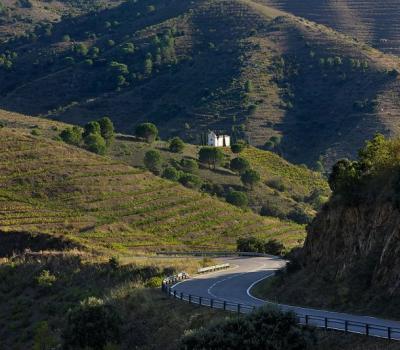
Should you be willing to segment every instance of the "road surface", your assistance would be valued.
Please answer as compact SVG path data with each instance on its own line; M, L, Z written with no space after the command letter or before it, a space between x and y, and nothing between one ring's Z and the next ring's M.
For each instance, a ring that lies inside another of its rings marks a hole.
M400 322L371 317L334 312L286 305L276 304L259 299L251 295L251 288L260 281L274 274L276 270L284 267L285 261L275 257L231 257L223 260L231 264L230 269L198 276L192 279L177 283L171 289L178 297L182 293L187 301L190 294L192 302L209 306L212 302L214 307L222 307L223 302L227 303L226 308L233 311L237 309L237 303L241 312L268 304L277 306L284 311L293 311L299 316L301 323L307 323L311 325L352 332L393 339L400 340Z

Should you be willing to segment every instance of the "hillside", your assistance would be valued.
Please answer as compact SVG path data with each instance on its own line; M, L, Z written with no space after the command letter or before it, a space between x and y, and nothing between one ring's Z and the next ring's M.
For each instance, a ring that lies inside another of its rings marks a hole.
M29 135L18 129L5 128L1 129L0 175L2 179L0 210L0 230L34 232L62 235L78 243L100 249L130 250L193 249L233 249L237 237L250 235L279 238L289 246L296 245L303 236L303 228L297 225L245 212L202 193L189 190L176 183L167 181L137 168L133 168L117 161L96 155L60 142L50 140L46 137ZM45 134L46 129L53 131L54 126L35 126L36 134Z
M294 212L300 212L312 217L329 195L330 191L327 183L321 174L300 166L293 165L274 153L247 146L244 151L237 155L233 154L229 149L224 149L226 159L223 165L215 170L203 165L195 172L203 181L203 188L208 189L223 200L230 189L245 191L249 199L249 205L252 210L258 213L266 212L271 216L284 218L295 216ZM152 149L157 149L162 155L164 167L173 166L179 169L181 161L188 159L198 160L198 154L201 147L190 144L186 144L182 153L173 153L168 150L169 143L164 141L156 141L152 145L138 140L116 139L108 154L114 158L136 167L144 167L143 160L146 152ZM229 169L229 160L236 157L244 158L249 162L251 167L261 175L261 181L252 189L245 188L240 179L240 175ZM305 219L301 216L300 221Z
M313 165L320 159L329 166L338 158L350 155L378 130L386 134L397 134L399 103L396 97L399 87L396 70L400 71L398 59L384 54L323 26L294 17L248 0L221 1L203 0L194 1L158 0L152 4L130 1L109 9L60 21L48 31L37 29L36 38L17 38L0 46L3 62L0 77L0 108L81 124L107 114L114 120L119 131L131 132L137 123L148 119L158 125L163 138L178 134L191 143L198 142L199 134L210 129L225 130L235 138L247 138L253 146L262 146L273 136L282 136L282 143L275 150L291 161Z
M287 273L281 275L271 282L259 287L259 293L272 299L302 305L374 314L396 319L400 316L398 306L400 301L399 276L400 271L399 250L399 174L400 160L399 155L400 139L386 140L380 135L376 137L362 149L358 160L353 162L341 161L336 165L330 178L330 184L333 189L333 195L331 199L307 229L307 237L304 247L295 258Z
M386 53L400 55L400 32L397 18L400 14L400 9L396 0L375 1L371 0L330 0L326 1L310 0L297 1L283 0L260 0L259 2L270 5L298 16L306 18L315 22L327 25L345 34L352 36L377 48Z

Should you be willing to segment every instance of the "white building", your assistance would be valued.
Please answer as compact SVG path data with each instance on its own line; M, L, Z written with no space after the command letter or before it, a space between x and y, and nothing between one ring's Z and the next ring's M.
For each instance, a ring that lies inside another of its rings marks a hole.
M214 132L212 131L208 133L208 143L207 141L208 146L219 147L230 147L230 136L226 135L218 135Z

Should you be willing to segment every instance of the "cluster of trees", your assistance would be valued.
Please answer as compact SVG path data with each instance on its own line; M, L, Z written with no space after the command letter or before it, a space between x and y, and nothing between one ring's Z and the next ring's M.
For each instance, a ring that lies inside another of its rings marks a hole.
M387 177L397 173L400 165L400 139L395 139L391 140L387 139L381 134L376 134L372 140L366 142L364 147L358 151L358 160L353 161L346 159L340 160L334 165L328 180L330 186L333 192L333 196L338 196L353 203L363 198L366 193L378 188L372 186L373 181L380 176ZM397 193L396 181L396 177L391 184L393 189ZM380 181L375 181L377 185Z
M194 331L188 332L182 339L180 345L180 349L185 350L201 350L205 349L238 350L248 349L257 350L304 350L313 348L315 341L315 337L310 329L304 328L297 324L295 315L290 313L283 313L278 310L263 308L243 317L226 318L220 321L212 323L208 326Z
M242 183L247 187L248 187L253 190L254 185L258 183L261 179L261 178L258 172L252 169L251 168L250 164L245 158L239 157L235 157L237 158L233 158L230 162L230 169L236 172L240 175Z
M85 148L90 151L102 155L106 153L108 147L110 146L114 139L115 133L114 126L109 117L104 117L96 121L92 121L86 124L83 129L77 126L67 128L60 133L60 138L66 143Z
M282 255L285 253L285 249L284 245L280 242L274 239L264 240L259 238L253 237L246 237L244 238L239 238L237 241L237 251L242 252L247 252L262 253L274 255Z

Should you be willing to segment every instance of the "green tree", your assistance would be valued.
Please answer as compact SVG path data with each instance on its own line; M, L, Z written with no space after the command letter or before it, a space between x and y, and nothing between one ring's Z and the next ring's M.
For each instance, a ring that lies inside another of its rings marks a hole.
M65 142L73 145L78 146L81 144L82 140L82 132L80 128L76 126L72 127L70 127L62 131L59 136Z
M170 140L169 147L170 152L179 153L181 153L184 149L185 145L181 138L177 137L175 137Z
M208 164L211 169L211 165L213 165L214 169L221 163L224 157L224 155L221 149L214 147L210 147L206 146L208 147L202 147L199 152L199 162Z
M180 163L180 165L183 171L188 173L192 173L193 174L197 172L199 168L197 161L192 159L187 159L183 158Z
M252 190L254 186L254 185L260 181L261 179L261 178L258 172L254 170L250 169L249 169L244 172L243 172L241 176L241 180L245 186L249 186Z
M157 138L158 134L158 130L156 126L154 124L150 123L143 123L141 124L140 124L136 127L135 132L136 136L144 139L148 142L150 143L154 141Z
M153 64L152 59L153 58L149 57L145 59L144 66L144 73L147 75L151 75L153 70Z
M255 237L243 237L245 238L241 238L237 239L237 251L240 252L250 252L263 253L264 251L264 243L262 240Z
M226 201L231 204L240 207L246 207L248 204L248 199L246 194L242 192L238 191L231 190L227 195L226 197Z
M237 154L243 151L245 147L246 146L244 142L238 142L231 145L231 151L236 154Z
M162 164L162 158L160 152L156 150L150 150L146 152L144 159L144 163L147 169L154 173L155 174L159 174L161 170Z
M93 134L97 134L101 135L101 130L100 125L99 123L95 121L91 121L84 126L83 138L86 138L88 135Z
M264 253L273 255L278 256L283 254L285 249L284 245L280 242L275 239L270 239L264 244L263 251Z
M98 154L103 155L106 153L107 147L106 141L104 139L99 133L93 133L95 134L90 134L85 137L84 140L86 148L91 152Z
M82 302L68 313L67 320L67 325L63 333L64 343L64 349L69 350L82 349L86 348L104 350L109 343L119 344L120 340L120 334L121 320L115 309L110 305L105 304L103 300L91 297Z
M176 169L174 167L168 166L170 167L165 168L163 172L162 177L172 181L178 181L180 177L180 172Z
M230 169L241 174L245 172L246 170L250 169L250 164L245 158L237 157L238 158L233 158L230 163Z
M100 119L99 118L98 122L100 126L100 132L102 137L103 137L107 144L109 146L112 142L115 136L115 131L113 123L110 118L106 117L104 117Z

